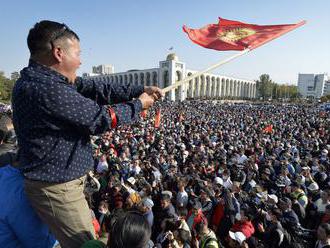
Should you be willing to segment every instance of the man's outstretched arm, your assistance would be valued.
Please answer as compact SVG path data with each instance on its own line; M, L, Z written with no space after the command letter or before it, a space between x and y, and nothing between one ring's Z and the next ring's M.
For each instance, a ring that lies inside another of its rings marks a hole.
M98 104L103 105L118 103L129 101L140 96L144 92L151 96L156 100L160 98L164 95L161 90L157 87L151 86L134 85L130 83L112 83L108 82L104 79L96 78L84 78L78 77L75 82L77 90L80 94L97 102Z

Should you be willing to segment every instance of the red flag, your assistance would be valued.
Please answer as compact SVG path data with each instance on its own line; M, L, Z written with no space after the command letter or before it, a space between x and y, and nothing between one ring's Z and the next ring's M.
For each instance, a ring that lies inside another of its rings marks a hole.
M319 115L320 115L321 119L322 118L326 117L326 112L325 111L321 111Z
M156 112L155 119L154 127L157 128L159 128L161 119L161 111L159 108Z
M183 30L187 33L189 37L193 42L206 48L218 50L241 50L248 49L252 50L296 28L305 24L305 20L296 24L272 25L259 25L251 24L219 18L219 24L210 24L200 29L191 29L183 25Z
M147 115L147 110L143 110L141 113L141 115L142 119L146 119Z
M263 129L263 132L268 133L272 133L273 129L273 125L269 125Z

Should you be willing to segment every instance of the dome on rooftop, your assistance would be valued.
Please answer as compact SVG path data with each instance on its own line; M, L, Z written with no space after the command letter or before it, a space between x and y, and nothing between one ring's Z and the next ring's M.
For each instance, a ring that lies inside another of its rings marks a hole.
M178 57L175 53L172 53L168 54L166 59L167 61L171 60L178 61Z

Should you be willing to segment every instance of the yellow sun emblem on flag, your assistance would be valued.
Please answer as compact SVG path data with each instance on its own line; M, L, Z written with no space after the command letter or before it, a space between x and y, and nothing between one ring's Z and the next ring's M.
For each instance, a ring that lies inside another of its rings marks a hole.
M226 30L218 34L218 38L223 41L228 42L234 42L238 41L247 37L255 34L256 32L255 30L248 28L234 28L236 29L232 29Z

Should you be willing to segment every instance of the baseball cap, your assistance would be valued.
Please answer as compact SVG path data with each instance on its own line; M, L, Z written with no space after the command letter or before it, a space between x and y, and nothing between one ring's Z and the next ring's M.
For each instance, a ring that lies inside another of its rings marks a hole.
M134 185L136 181L134 177L131 177L126 180L131 184Z
M166 195L171 199L173 195L171 191L165 190L164 192L163 190L161 194L163 195Z
M229 234L230 238L238 242L239 242L240 246L246 239L245 235L241 232L235 232L229 231Z
M222 186L223 184L223 179L219 177L215 177L214 182L214 183Z
M317 183L315 182L312 183L308 186L308 190L313 191L319 190L319 187Z
M278 197L274 194L270 194L269 193L268 198L271 199L276 203L278 203Z
M151 209L154 205L154 202L149 198L145 198L142 203L143 205L143 206L147 207Z

